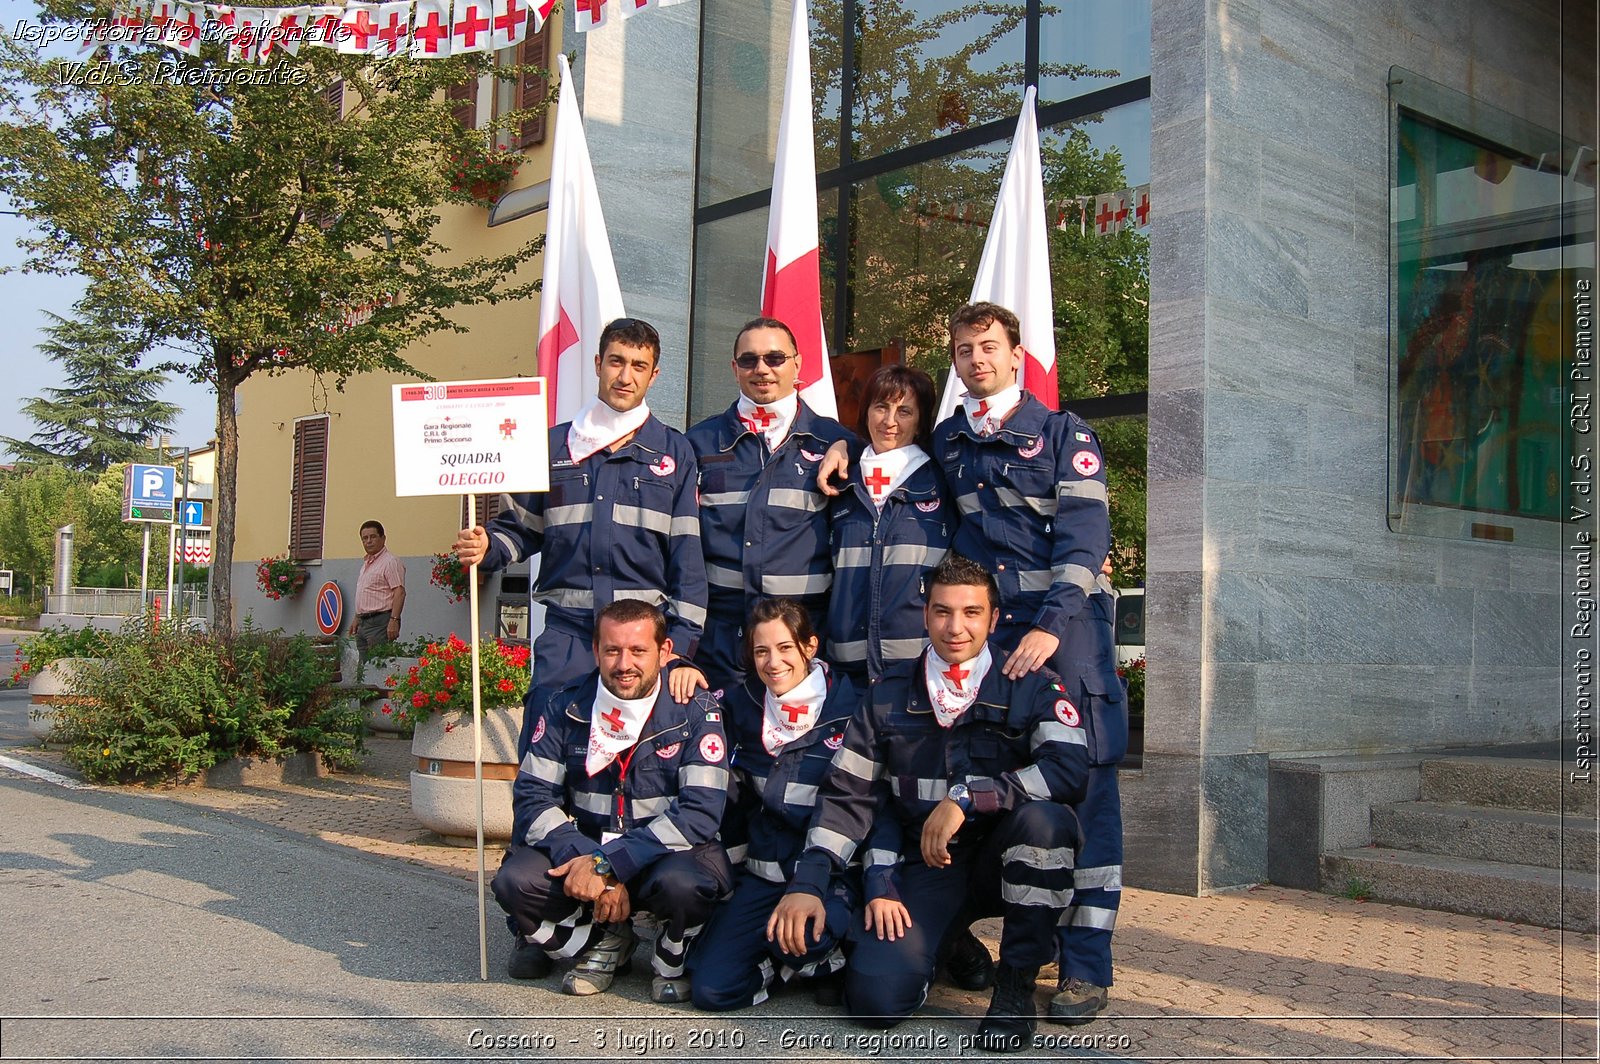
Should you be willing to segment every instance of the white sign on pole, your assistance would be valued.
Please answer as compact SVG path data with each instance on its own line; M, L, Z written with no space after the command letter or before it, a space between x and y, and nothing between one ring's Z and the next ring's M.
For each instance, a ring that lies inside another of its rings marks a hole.
M548 490L549 469L547 403L543 377L393 385L393 402L396 496L491 494Z
M455 495L547 491L549 483L547 404L545 378L504 379L394 385L392 392L396 496ZM474 776L477 794L476 827L480 979L488 979L488 966L482 758L482 706L477 563L468 572L474 736Z

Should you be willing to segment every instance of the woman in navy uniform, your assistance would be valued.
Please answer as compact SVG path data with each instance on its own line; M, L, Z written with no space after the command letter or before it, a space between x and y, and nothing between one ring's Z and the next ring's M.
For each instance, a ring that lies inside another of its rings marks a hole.
M749 1007L766 999L769 987L795 977L823 976L841 969L845 961L838 948L861 896L856 872L832 877L825 900L826 927L799 955L786 954L767 934L768 922L801 853L821 782L859 701L859 689L816 657L819 641L805 608L790 599L763 599L753 608L745 628L746 683L723 694L726 733L731 747L729 795L721 836L737 868L732 898L717 908L694 944L688 960L692 1001L700 1010L721 1011Z
M831 511L831 550L834 578L827 625L829 659L864 689L867 679L876 680L889 664L917 657L926 645L923 615L925 574L946 555L959 519L938 464L930 460L929 446L937 402L933 382L926 373L899 364L881 367L868 382L863 399L863 433L871 443L852 467L845 490L833 500Z

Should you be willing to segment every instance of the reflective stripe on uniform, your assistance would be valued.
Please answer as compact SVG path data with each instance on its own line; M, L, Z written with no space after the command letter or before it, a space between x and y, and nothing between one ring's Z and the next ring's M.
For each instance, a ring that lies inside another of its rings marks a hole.
M498 541L506 551L512 564L516 563L522 560L517 544L508 536L499 532L493 532L490 537ZM542 518L540 524L542 530Z
M1096 572L1084 566L1069 563L1060 567L1053 571L1054 582L1069 583L1074 584L1082 589L1085 595L1093 594L1095 588Z
M737 492L709 493L699 495L699 504L703 507L734 506L743 506L747 504L750 493L746 491L735 491Z
M666 815L662 815L651 821L646 825L646 829L671 851L682 851L690 849L691 845L676 824Z
M870 567L872 551L870 547L860 546L841 548L835 553L833 563L835 569Z
M1110 891L1120 891L1122 887L1122 865L1118 865L1078 868L1074 874L1074 886L1081 890L1098 889Z
M814 846L822 848L838 859L841 864L847 864L857 845L854 841L840 833L820 826L814 826L808 834L807 841L808 846Z
M742 590L744 586L743 573L707 562L705 566L708 582L719 587Z
M602 816L609 816L612 811L612 797L607 794L579 790L572 795L572 803L577 809Z
M1023 592L1037 592L1048 591L1054 581L1054 573L1050 570L1018 570L1017 575L1019 583L1019 590Z
M673 798L664 796L646 798L637 798L627 801L628 812L635 818L643 818L656 816L666 811L671 805Z
M1015 773L1018 782L1029 797L1038 800L1050 800L1052 796L1047 783L1040 768L1035 764L1031 764Z
M1015 905L1063 908L1071 903L1074 893L1071 887L1059 890L1055 890L1032 885L1011 883L1002 880L1000 893L1003 901Z
M545 512L546 526L577 524L592 524L593 503L582 503L548 508Z
M762 880L773 883L782 884L788 882L782 867L778 862L752 859L745 862L745 868L751 873Z
M900 565L930 567L937 564L946 552L944 548L936 548L921 544L888 544L884 549L884 563L888 565Z
M1062 481L1057 484L1058 495L1062 497L1085 498L1095 500L1108 505L1108 495L1106 485L1096 480Z
M566 769L563 763L548 759L536 757L530 752L524 756L520 770L529 775L558 787L564 784L566 776Z
M726 767L695 764L689 764L680 769L679 774L680 790L692 787L702 787L725 792L728 785L728 773Z
M940 802L948 793L948 785L946 781L938 779L918 778L915 781L917 800ZM902 797L900 777L891 776L889 780L891 792L897 797Z
M1002 852L1002 864L1008 864L1015 861L1032 868L1044 870L1073 869L1074 853L1072 847L1042 847L1025 844L1020 844L1008 848ZM1075 876L1073 885L1083 887L1081 881Z
M1116 910L1094 906L1078 905L1066 911L1060 923L1072 926L1085 927L1108 931L1114 931L1117 915Z
M707 610L701 606L679 600L669 600L670 605L677 616L689 623L697 625L703 628L707 620Z
M530 826L524 840L527 845L534 845L541 841L551 832L565 825L569 820L566 814L558 808L553 807L546 810L537 817Z
M670 535L672 531L672 517L668 514L640 506L626 505L617 505L612 508L612 518L615 524L648 529L664 535Z
M1058 510L1058 499L1053 495L1047 498L1028 496L1004 486L996 486L995 490L998 501L1003 505L1014 508L1027 508L1042 516L1054 516Z
M830 500L817 492L791 488L776 488L768 492L767 498L769 506L778 506L810 512L819 512L827 508Z
M671 519L669 533L671 537L690 536L698 538L701 534L700 523L698 516L690 516L686 517L675 517Z
M761 579L763 593L775 596L795 597L825 593L832 585L832 572L800 575L782 575L764 574Z
M869 849L865 854L863 860L866 867L891 867L901 862L901 855L896 851L888 849Z
M590 589L563 589L536 591L529 597L533 600L549 605L573 609L594 609L594 592Z
M832 761L833 767L844 771L866 782L873 782L881 776L883 771L882 766L866 757L842 746L836 753Z
M783 800L786 805L806 807L813 807L816 803L818 795L818 786L791 782L785 785L783 796Z
M1035 750L1046 742L1062 742L1087 746L1085 730L1077 726L1070 726L1055 720L1043 721L1036 726L1030 739L1030 751Z
M615 589L614 598L618 600L626 599L646 602L654 606L661 606L670 601L663 592L653 589Z
M979 512L981 508L981 501L976 493L971 493L959 496L956 500L957 506L964 516Z
M868 645L865 639L845 642L830 642L830 653L833 660L839 662L866 661Z

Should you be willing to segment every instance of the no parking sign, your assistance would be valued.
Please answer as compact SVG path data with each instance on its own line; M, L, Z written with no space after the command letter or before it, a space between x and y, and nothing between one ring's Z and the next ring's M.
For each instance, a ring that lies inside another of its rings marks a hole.
M316 618L320 632L325 635L333 635L339 632L343 614L343 602L342 593L337 584L330 580L324 583L319 590L316 597Z

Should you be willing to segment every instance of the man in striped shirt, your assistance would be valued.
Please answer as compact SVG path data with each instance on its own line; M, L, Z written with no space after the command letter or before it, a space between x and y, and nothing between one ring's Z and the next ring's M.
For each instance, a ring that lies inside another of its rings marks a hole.
M373 646L398 639L405 598L405 566L399 558L387 550L384 526L376 520L369 520L360 527L360 534L366 556L358 576L353 618L349 630L350 635L356 637L359 649L364 658Z

